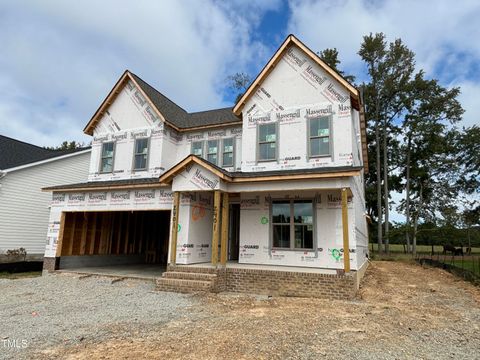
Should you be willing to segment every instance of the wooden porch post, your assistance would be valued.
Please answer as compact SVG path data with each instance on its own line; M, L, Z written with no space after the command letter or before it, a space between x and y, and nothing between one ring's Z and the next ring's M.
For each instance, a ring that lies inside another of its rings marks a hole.
M66 218L66 214L67 213L63 212L61 214L60 224L57 242L56 255L54 256L59 257L60 257L62 253L63 241L64 233Z
M349 244L349 235L348 212L348 196L346 188L342 188L341 192L342 208L342 217L343 239L343 245L344 253L343 251L344 265L344 270L346 273L350 272Z
M211 263L216 266L218 261L218 251L219 229L220 229L219 224L220 217L221 201L221 191L214 191L214 198L213 215L212 238L212 246Z
M223 193L222 209L221 232L221 254L220 261L221 265L226 265L227 259L228 234L229 218L229 193Z
M179 212L180 192L174 192L172 212L171 217L172 215L172 224L170 244L170 264L175 266L176 262L177 241L178 231L178 218Z

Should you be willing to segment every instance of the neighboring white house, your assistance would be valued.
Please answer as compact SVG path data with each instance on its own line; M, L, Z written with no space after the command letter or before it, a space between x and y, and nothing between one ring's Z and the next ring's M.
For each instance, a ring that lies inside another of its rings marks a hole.
M293 35L289 35L234 107L189 113L130 71L124 73L83 131L93 138L88 182L49 187L53 194L49 226L52 230L47 242L44 265L46 270L77 267L150 262L170 266L157 283L159 289L186 291L198 289L244 291L313 296L336 295L350 297L367 263L368 247L363 175L367 168L365 123L360 92L333 70Z
M45 240L47 236L47 227L50 210L51 194L40 191L43 187L56 185L67 182L76 182L84 180L88 177L88 170L90 159L90 148L73 151L57 151L49 150L0 135L0 254L4 254L8 250L25 248L29 259L37 258L42 260L45 248Z

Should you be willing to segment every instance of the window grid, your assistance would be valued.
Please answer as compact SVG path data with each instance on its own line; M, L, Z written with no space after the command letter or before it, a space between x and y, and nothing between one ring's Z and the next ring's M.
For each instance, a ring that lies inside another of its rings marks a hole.
M136 171L140 170L144 170L147 168L148 156L148 149L149 143L148 138L137 138L139 139L135 139L134 150L134 170Z
M222 166L225 167L233 167L234 165L234 138L225 138L227 139L223 139L222 148ZM225 160L228 159L228 161Z
M100 172L103 173L109 173L113 172L114 149L114 142L107 142L102 144L101 156L100 167Z
M277 134L278 132L276 123L271 123L267 124L258 124L258 161L271 161L277 159L277 142L278 138ZM274 148L274 156L270 157L262 158L262 145L267 145L267 153L269 148ZM273 134L266 134L265 138L263 141L261 134L263 128L267 129L272 126L273 124L274 130ZM274 139L273 141L271 137L273 135ZM269 138L270 135L270 139Z
M208 140L207 143L207 161L208 161L216 165L218 164L218 155L219 151L218 146L219 141L217 140Z
M318 117L310 119L308 123L309 129L308 128L309 138L309 147L308 152L310 158L314 157L331 156L331 116L324 116L322 117ZM317 154L313 153L312 148L313 141L317 140L319 141L319 151ZM328 152L320 153L320 144L328 141ZM327 121L327 128L320 128L320 123L323 119ZM312 126L314 122L318 122L317 129L316 133L312 132ZM327 130L327 134L322 134L319 130ZM327 139L327 141L323 140Z
M280 250L314 250L314 232L313 228L314 224L314 219L313 201L309 200L289 200L287 201L273 201L272 206L276 205L287 204L289 208L288 212L289 216L287 221L282 222L274 221L275 214L272 213L272 226L271 230L273 233L273 237L272 248ZM310 208L310 221L304 222L301 221L301 216L298 217L299 221L295 217L295 204L308 204ZM275 246L275 236L279 231L283 234L287 234L288 246L283 246L283 244L287 242L280 237L280 242L282 246ZM296 240L297 242L296 231L301 230L302 234L300 242L300 246L297 246ZM310 232L311 239L309 240L305 235L306 231ZM310 246L306 246L307 241L311 242Z

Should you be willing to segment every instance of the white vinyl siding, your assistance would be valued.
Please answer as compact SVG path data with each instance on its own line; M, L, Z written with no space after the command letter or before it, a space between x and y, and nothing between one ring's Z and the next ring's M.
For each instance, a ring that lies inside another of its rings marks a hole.
M34 254L43 254L45 250L50 209L49 208L52 192L42 192L40 188L51 186L82 182L87 181L90 158L90 152L85 153L7 173L5 177L0 179L0 253L5 253L6 250L24 247L27 251L27 255Z

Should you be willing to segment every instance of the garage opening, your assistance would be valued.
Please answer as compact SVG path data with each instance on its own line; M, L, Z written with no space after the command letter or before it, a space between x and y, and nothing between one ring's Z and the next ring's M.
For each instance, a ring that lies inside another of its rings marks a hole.
M170 218L170 211L113 211L111 212L66 212L65 217L63 235L59 245L61 247L59 269L100 268L105 268L122 265L125 269L128 264L131 269L145 270L147 265L154 270L167 265ZM132 265L144 265L135 267Z

